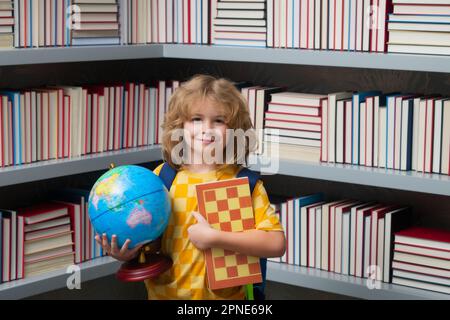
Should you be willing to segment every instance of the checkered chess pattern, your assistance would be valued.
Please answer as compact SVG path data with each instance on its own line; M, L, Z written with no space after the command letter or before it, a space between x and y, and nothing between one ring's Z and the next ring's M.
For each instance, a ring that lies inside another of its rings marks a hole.
M231 288L211 291L208 287L204 254L189 241L187 229L197 221L191 216L191 211L198 211L195 184L221 180L232 179L237 173L236 167L230 166L218 175L192 174L183 170L178 173L170 190L170 195L172 207L172 213L166 230L162 239L162 251L173 259L173 267L167 272L155 279L146 281L147 290L149 299L242 299L245 291L241 288ZM270 203L262 182L258 182L252 197L254 211L255 225L257 229L266 230L282 230L281 224ZM159 165L153 172L158 175L163 165Z
M216 190L205 191L204 195L205 199L205 208L208 221L213 228L224 231L231 232L241 232L245 230L254 229L255 225L254 220L252 202L249 196L249 189L248 185L240 185L238 186L221 188Z
M261 272L260 267L260 263L259 258L235 253L227 250L219 249L213 249L212 252L215 274L216 281L221 281L240 277L250 275L256 275Z

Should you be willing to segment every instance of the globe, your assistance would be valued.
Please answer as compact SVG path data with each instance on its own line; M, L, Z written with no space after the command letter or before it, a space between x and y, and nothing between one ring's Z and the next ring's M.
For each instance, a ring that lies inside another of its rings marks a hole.
M116 235L120 249L127 239L132 240L128 247L131 249L138 245L148 243L159 238L167 227L171 209L169 194L161 179L151 171L141 166L127 165L111 169L99 178L91 190L88 203L88 211L90 219L95 231L100 235L105 233L111 242L112 235Z

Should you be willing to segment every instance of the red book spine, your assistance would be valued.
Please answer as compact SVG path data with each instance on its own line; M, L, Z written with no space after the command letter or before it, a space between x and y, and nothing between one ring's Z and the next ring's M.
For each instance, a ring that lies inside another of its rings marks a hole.
M0 148L1 160L0 167L1 167L5 166L4 151L4 145L3 140L4 142L3 133L4 129L3 124L3 108L1 96L0 97L0 144L1 142Z
M431 113L432 111L431 120L431 138L430 142L432 147L434 144L434 129L435 123L434 125L435 113L435 101L433 98L432 103L432 108ZM430 151L430 163L428 171L430 173L432 173L433 155L433 149L431 146Z
M140 92L140 99L139 104L141 108L140 109L142 112L143 113L139 115L141 119L141 133L140 146L144 145L144 119L148 119L146 118L147 116L145 110L145 104L144 100L145 94L145 86L143 85L141 85Z
M331 226L329 225L327 230L328 234L328 270L330 273L332 269L331 264L332 260L331 262ZM329 206L328 209L328 221L330 225L331 217L331 206Z
M62 102L62 137L61 135L62 143L62 148L61 157L64 158L65 156L65 137L66 133L65 129L65 124L66 108L65 101L63 97Z
M13 145L12 129L13 123L12 112L9 112L9 144L10 148L9 159L8 163L9 165L13 164L13 150L14 152ZM12 102L10 101L8 101L8 110L12 111Z
M128 94L125 108L127 109L126 115L124 119L124 127L125 125L124 132L124 139L123 148L127 148L128 146L128 131L129 121L128 119L130 115L129 114L130 97L131 93L131 84L127 84L128 92Z
M40 113L40 129L41 127L40 134L40 143L41 147L40 154L40 159L38 160L42 160L44 159L43 146L43 125L43 111L42 113L43 107L43 93L41 93L40 98L40 104L41 108Z
M130 100L129 111L130 109L129 115L130 115L129 119L130 123L129 128L130 131L129 136L129 140L128 147L133 147L134 135L134 116L135 94L135 86L136 85L132 84L132 88L129 95Z
M72 116L71 109L71 100L69 96L68 100L69 104L68 105L68 116L69 114L68 121L68 157L71 157L71 120Z
M387 46L389 39L389 33L387 23L389 15L390 14L393 12L393 4L392 0L387 0L386 12L384 17L384 21L385 27L384 25L385 39L383 46L383 52L387 52Z
M425 128L424 132L423 155L423 174L426 170L426 166L425 168L426 162L426 151L427 135L427 131L428 113L428 104L429 100L426 101L425 118Z
M98 153L99 151L99 126L100 110L99 106L100 96L101 95L97 94L97 104L96 102L97 109L96 126L96 132L95 136L96 142L96 148L95 152Z
M47 160L51 159L50 158L50 138L51 134L49 128L50 130L50 108L48 108L47 117L47 133L48 131L47 138ZM49 96L47 92L48 98Z
M367 105L367 101L366 99L365 109L366 107L365 117L364 122L365 120L365 133L364 131L365 138L364 136L365 140L364 157L364 165L366 166L368 165L367 160L367 150L368 146L367 144L368 142L367 135L368 129L367 131L368 125L367 127L368 110Z
M289 255L289 249L290 245L289 240L289 236L290 230L289 221L288 216L289 218L289 207L287 202L285 206L286 208L286 217L285 215L286 221L286 258L286 262L289 263L290 256ZM291 201L293 200L288 200Z

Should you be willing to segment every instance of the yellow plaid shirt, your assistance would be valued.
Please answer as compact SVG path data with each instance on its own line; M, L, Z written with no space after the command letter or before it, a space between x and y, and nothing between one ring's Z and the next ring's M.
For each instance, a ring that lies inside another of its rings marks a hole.
M162 238L162 252L172 258L173 262L172 268L157 278L145 281L149 299L181 299L185 300L200 299L244 299L244 287L237 287L211 291L207 283L206 266L203 253L194 246L189 239L187 230L191 225L197 223L191 215L191 211L198 211L195 188L195 184L234 178L239 170L238 166L231 165L222 170L205 173L193 173L186 170L180 170L177 174L170 190L170 195L172 207L172 212L168 226ZM268 196L261 180L259 180L252 195L256 229L270 231L283 231L279 219L269 201ZM153 170L155 174L159 175L162 165Z

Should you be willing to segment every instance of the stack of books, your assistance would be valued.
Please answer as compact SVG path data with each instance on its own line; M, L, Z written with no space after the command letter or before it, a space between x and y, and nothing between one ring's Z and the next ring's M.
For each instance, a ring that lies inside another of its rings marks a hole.
M321 112L324 104L327 100L327 95L287 92L281 92L272 94L265 116L265 124L264 141L271 142L278 141L284 144L290 144L320 148L322 135L321 132L322 123Z
M13 1L11 0L2 0L0 3L0 47L10 48L14 46L14 22L15 22L14 18Z
M64 268L73 264L90 260L104 255L102 248L95 240L95 233L88 214L88 209L89 190L79 189L64 189L55 194L53 201L15 210L0 209L0 283L28 277Z
M97 45L111 45L120 44L119 11L117 0L74 0L74 6L71 7L76 10L72 12L72 23L71 27L72 31L72 45L76 46Z
M391 0L341 0L337 1L319 0L315 1L309 0L288 0L284 1L268 0L267 7L268 30L267 47L284 48L292 48L334 50L386 52L386 24L387 14L391 12Z
M450 55L450 0L393 0L394 9L393 14L389 15L388 23L389 37L388 52L430 54L437 54Z
M74 263L74 245L72 235L73 233L68 213L67 206L52 203L48 203L28 208L19 210L17 214L17 261L18 279L32 276L64 268Z
M267 37L266 4L266 0L245 0L241 1L223 0L214 0L212 6L213 24L212 39L212 43L218 45L242 46L253 47L266 47Z
M423 289L450 294L450 232L441 230L425 228L415 227L395 233L395 248L393 266L393 283Z

